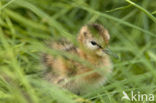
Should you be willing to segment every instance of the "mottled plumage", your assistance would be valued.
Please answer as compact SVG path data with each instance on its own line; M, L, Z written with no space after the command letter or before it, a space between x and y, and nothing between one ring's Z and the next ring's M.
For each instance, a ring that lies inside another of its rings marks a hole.
M52 56L48 54L44 54L44 63L46 67L50 68L50 71L49 71L44 75L45 79L52 83L56 84L69 90L75 93L80 94L88 92L92 89L95 89L99 87L104 84L107 78L107 74L108 75L111 73L112 69L112 64L111 62L108 54L104 52L109 42L110 36L108 32L102 25L98 24L90 24L82 27L79 32L77 39L79 44L76 48L72 43L66 41L68 40L54 41L50 42L50 48L67 52L77 56L80 58L85 60L94 66L94 68L84 65L83 64L79 62L63 56Z

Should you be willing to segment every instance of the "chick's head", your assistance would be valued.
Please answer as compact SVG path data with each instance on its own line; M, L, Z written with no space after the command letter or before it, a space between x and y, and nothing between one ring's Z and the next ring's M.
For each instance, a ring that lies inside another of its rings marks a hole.
M108 44L109 42L110 36L108 32L102 25L98 24L89 24L84 26L80 29L80 31L78 36L78 40L82 48L84 48L84 49L97 55L100 56L106 55L104 51L104 50Z

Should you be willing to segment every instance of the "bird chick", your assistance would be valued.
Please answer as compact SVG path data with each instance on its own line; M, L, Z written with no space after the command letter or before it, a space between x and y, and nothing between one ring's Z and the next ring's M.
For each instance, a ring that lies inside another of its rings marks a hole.
M54 84L56 84L73 92L77 94L83 94L88 92L101 86L106 82L107 76L111 73L112 69L112 64L108 54L106 52L105 54L105 49L107 46L109 42L110 36L108 32L102 25L98 24L90 24L83 26L80 30L77 38L78 44L78 46L75 46L71 43L66 40L56 41L52 41L50 44L50 48L70 53L71 55L75 55L81 59L85 60L86 61L91 64L90 66L84 65L84 64L70 58L59 55L60 56L53 56L49 54L45 54L43 59L45 66L49 68L49 71L44 75L45 79Z

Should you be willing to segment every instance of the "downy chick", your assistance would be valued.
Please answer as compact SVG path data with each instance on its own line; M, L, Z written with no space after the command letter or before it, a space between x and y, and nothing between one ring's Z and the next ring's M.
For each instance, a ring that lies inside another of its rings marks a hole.
M71 43L64 40L52 42L50 44L50 48L70 53L71 55L75 55L81 59L85 60L86 61L91 64L90 66L84 65L84 64L70 58L62 56L53 56L49 54L45 54L44 57L44 62L45 66L49 68L49 71L44 75L45 79L54 84L56 84L69 90L77 94L83 94L88 92L94 89L98 88L104 84L106 80L108 75L111 73L112 69L112 64L108 54L105 51L109 42L110 38L110 36L108 32L102 25L98 24L90 24L83 26L80 30L77 38L78 44L78 46L75 46Z

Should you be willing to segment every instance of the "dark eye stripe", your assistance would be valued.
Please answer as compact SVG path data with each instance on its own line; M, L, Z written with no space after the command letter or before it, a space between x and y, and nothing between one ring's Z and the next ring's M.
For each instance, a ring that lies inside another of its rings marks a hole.
M102 49L102 46L98 45L98 47Z
M94 41L90 41L90 42L92 45L96 45L100 48L102 48L102 46L101 46Z

